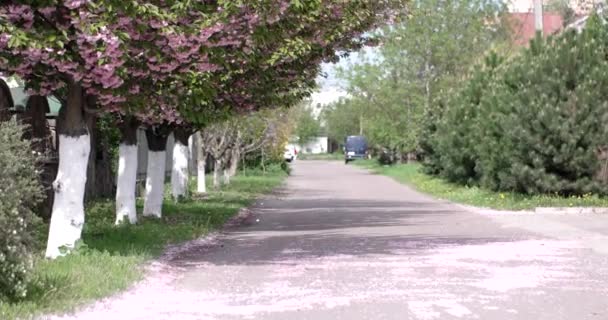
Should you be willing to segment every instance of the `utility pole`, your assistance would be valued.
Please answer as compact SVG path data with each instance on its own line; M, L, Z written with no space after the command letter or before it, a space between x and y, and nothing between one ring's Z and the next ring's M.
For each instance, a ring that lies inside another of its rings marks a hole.
M534 9L535 27L536 31L541 33L542 36L543 30L543 7L542 0L533 0L534 4Z

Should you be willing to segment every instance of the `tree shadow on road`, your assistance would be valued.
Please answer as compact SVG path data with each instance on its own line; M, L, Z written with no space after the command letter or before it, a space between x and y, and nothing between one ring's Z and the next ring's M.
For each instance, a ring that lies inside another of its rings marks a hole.
M441 203L396 201L346 201L310 199L285 199L253 208L255 214L250 225L238 227L227 231L218 247L194 247L175 258L173 262L178 265L276 265L296 264L300 261L341 256L368 256L373 259L380 256L425 255L438 248L454 246L479 245L524 239L518 231L498 228L491 220L471 213L463 212Z

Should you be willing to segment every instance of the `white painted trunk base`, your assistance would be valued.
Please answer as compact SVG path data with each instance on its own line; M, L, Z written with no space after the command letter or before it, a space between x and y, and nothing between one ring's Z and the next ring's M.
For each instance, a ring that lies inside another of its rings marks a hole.
M228 169L224 169L223 172L223 183L225 184L229 184L230 182L231 174L230 176L230 171Z
M221 161L217 160L216 160L214 165L213 178L213 187L217 189L218 188L219 188L221 184L220 177L220 173L222 165Z
M165 171L166 161L166 151L149 151L148 154L147 168L146 187L143 214L145 216L151 216L160 218L162 215L162 207L164 192Z
M198 138L196 134L194 134L189 137L188 142L189 157L188 158L188 172L189 174L193 174L196 169L195 167L196 165L195 160L196 162L196 156L197 152L196 147L198 142Z
M234 153L230 163L230 166L228 170L228 174L232 177L233 177L237 174L239 161L240 161L240 154L238 153Z
M138 149L137 145L127 145L121 143L119 147L119 161L117 177L116 206L116 224L121 224L126 218L132 224L137 223L136 206L136 201L135 197L138 159Z
M177 200L181 197L187 196L189 176L188 169L189 147L180 143L179 141L175 141L174 147L173 149L171 181L172 191L173 198Z
M205 175L206 159L206 155L203 154L199 152L199 155L197 161L197 193L206 193L206 179Z
M63 255L61 248L72 249L81 236L82 228L85 220L84 209L84 197L88 162L90 150L90 137L88 134L76 137L72 137L59 134L59 159L58 172L55 180L53 186L55 192L46 253L46 257L51 258L55 258Z

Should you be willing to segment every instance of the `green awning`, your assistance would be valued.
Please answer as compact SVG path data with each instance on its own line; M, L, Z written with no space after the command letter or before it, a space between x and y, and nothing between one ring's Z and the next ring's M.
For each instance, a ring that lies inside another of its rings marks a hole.
M11 93L16 109L23 108L27 105L27 101L29 97L26 93L24 87L14 87L10 89ZM47 116L53 117L57 116L61 107L61 103L57 98L53 96L47 97L50 111L47 114Z

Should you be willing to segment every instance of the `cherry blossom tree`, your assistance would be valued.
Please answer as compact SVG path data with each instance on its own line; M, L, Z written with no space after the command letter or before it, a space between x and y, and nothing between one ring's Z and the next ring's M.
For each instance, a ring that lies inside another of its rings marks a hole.
M37 1L5 1L0 6L0 72L17 75L25 81L30 91L42 95L58 92L64 93L65 105L60 112L59 151L60 156L58 174L54 183L55 197L47 253L48 258L59 256L61 247L71 248L79 238L84 220L83 198L90 139L83 117L85 95L95 96L98 106L105 111L130 111L148 104L147 108L163 108L151 99L156 86L177 74L214 72L219 68L211 63L209 55L217 48L239 39L244 33L226 34L228 32L239 31L242 25L255 22L255 18L247 12L252 8L232 6L228 1L218 1L216 5L186 1L99 1L71 0L59 1L41 0ZM221 31L226 36L214 38Z
M54 183L55 197L46 256L53 258L62 254L61 248L71 249L80 236L84 220L83 200L88 156L90 151L90 137L84 119L84 112L118 112L126 117L120 128L124 136L120 148L124 171L119 170L117 199L125 199L116 208L123 211L120 215L134 221L134 203L128 195L133 185L133 128L136 122L129 117L136 115L148 123L147 135L155 152L164 151L164 137L171 128L185 118L196 127L209 122L208 110L244 111L289 104L308 93L312 87L320 62L335 59L336 53L361 46L365 40L364 32L385 19L385 13L393 13L397 0L320 0L312 1L282 0L242 1L219 0L214 1L160 0L153 1L85 0L7 0L0 3L0 72L17 75L25 81L29 90L38 95L56 94L65 101L59 119L59 165L57 177ZM164 115L161 122L151 121L147 116L149 111ZM144 214L157 215L158 203L150 203L149 210L144 209ZM162 165L159 154L154 154L152 162L157 172ZM88 95L94 97L95 105L86 105ZM150 177L151 184L157 184L161 179ZM151 195L158 193L158 189L150 188Z

